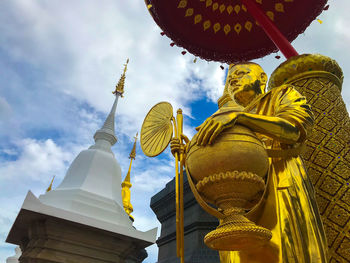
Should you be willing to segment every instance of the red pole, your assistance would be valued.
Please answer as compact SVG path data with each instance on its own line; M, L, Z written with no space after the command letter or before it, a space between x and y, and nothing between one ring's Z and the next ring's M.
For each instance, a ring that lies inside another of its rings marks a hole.
M249 12L256 20L261 26L265 32L287 59L293 56L297 56L298 54L291 44L285 37L268 17L261 10L253 1L254 0L241 0L241 1L247 8Z

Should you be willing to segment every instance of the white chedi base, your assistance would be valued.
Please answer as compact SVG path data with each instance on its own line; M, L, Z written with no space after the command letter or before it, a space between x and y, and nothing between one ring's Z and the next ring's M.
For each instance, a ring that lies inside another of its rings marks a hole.
M135 229L134 227L121 225L116 222L112 223L71 211L44 204L29 191L24 201L20 211L14 223L6 240L6 242L14 244L22 244L22 240L35 240L36 236L37 235L31 236L31 228L35 222L43 222L50 221L59 222L57 226L66 224L70 225L75 224L80 228L79 232L83 228L85 232L92 229L95 234L104 236L107 233L118 238L123 238L131 242L135 242L141 245L141 249L154 243L155 243L157 231L157 228L144 232ZM30 242L25 244L25 248L22 256L26 255L30 252L32 247L39 247L43 244L35 242L33 243ZM46 232L42 234L57 238L57 235L50 232ZM60 246L66 241L58 239ZM59 248L62 248L64 252L64 246ZM72 263L77 261L68 261Z
M110 148L111 146L106 140L97 140L96 144L88 149L83 151L78 155L69 168L65 177L61 184L54 190L50 191L39 197L39 200L44 204L70 211L115 224L132 227L132 223L122 206L121 193L121 169Z
M18 246L16 247L15 248L15 255L7 258L6 263L19 263L19 257L20 257L22 252L21 251L20 247Z

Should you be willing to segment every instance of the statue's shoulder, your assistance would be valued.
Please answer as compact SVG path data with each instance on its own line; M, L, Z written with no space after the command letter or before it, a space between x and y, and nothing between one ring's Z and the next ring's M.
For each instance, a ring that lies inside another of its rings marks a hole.
M294 96L300 97L301 96L294 86L290 84L284 84L280 86L275 88L270 89L266 94L268 96L272 98L281 98L285 97Z
M265 94L274 94L287 91L290 90L295 90L294 86L290 84L283 84L283 85L273 88L272 88Z

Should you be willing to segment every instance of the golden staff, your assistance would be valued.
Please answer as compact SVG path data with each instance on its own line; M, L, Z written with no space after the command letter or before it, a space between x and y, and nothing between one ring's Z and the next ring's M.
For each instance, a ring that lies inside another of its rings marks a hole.
M183 159L184 155L183 151L180 151L179 162L180 160L180 167L179 186L178 190L179 194L179 216L178 214L179 220L179 246L180 252L179 256L180 256L181 263L184 263L184 208L183 195L184 197L183 188ZM181 145L183 145L182 141L183 131L183 119L182 110L178 108L176 120L177 120L177 134Z
M177 152L175 152L175 198L176 218L176 241L177 247L176 245L177 251L177 257L181 257L180 238L180 222L179 203L179 179L178 181L179 175L179 166L178 168L179 157ZM172 119L175 134L174 138L180 139L179 138L179 136L175 118L173 116Z
M177 253L177 257L179 257L181 263L184 263L184 222L183 187L183 154L184 153L180 152L180 156L176 151L175 154L175 194L176 216L176 233ZM183 118L182 109L178 109L176 119L173 116L172 118L175 134L174 138L178 139L181 145L182 145ZM180 164L180 174L179 171L179 162Z
M173 133L175 134L174 138L178 139L181 145L183 145L182 140L183 136L183 117L181 108L177 112L176 120L173 115L173 109L170 103L165 102L161 102L152 107L145 118L141 130L141 136L140 141L141 147L145 155L152 157L155 157L164 151L173 137ZM184 263L184 218L183 214L184 209L183 198L183 168L184 156L182 150L179 155L176 151L175 154L175 194L176 216L176 233L177 255L180 259L180 263ZM179 161L180 163L180 170L179 167Z

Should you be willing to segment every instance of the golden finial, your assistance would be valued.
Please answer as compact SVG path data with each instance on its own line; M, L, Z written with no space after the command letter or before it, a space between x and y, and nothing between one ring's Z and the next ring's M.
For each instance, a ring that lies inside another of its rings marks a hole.
M134 138L135 140L133 146L131 153L130 151L129 159L131 159L135 160L136 154L136 144L138 136L138 132L137 132L135 137Z
M48 192L52 190L52 185L55 177L54 175L49 186L46 190L46 192Z
M115 91L111 92L114 94L119 94L122 98L123 96L124 90L125 78L126 78L125 74L127 70L127 65L129 61L129 60L128 58L125 65L124 63L124 69L123 73L120 78L116 86L116 87Z
M133 207L130 201L130 189L132 186L131 182L130 181L130 175L132 163L133 160L135 160L136 154L136 146L138 134L137 132L135 138L134 136L135 141L134 142L133 147L129 156L130 160L129 169L127 174L122 184L121 183L122 189L122 193L123 207L125 211L134 222L134 219L131 214L133 211Z

